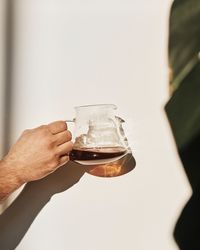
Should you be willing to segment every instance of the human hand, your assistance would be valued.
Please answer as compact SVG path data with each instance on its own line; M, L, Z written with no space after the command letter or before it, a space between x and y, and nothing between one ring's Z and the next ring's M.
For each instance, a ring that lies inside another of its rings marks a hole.
M37 180L42 178L55 171L59 167L68 162L69 158L68 153L72 150L73 144L71 141L71 133L67 129L67 124L63 121L57 121L48 125L44 125L34 129L25 130L20 137L17 142L13 145L8 154L4 157L3 161L6 166L7 170L20 180L21 184L31 181Z

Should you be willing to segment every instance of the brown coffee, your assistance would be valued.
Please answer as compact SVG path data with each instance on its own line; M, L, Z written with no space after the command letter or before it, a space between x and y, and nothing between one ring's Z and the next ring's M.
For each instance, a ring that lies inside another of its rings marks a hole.
M75 148L71 151L70 156L70 160L85 161L90 161L107 159L119 157L125 154L126 153L126 149L122 147L101 147L99 148Z

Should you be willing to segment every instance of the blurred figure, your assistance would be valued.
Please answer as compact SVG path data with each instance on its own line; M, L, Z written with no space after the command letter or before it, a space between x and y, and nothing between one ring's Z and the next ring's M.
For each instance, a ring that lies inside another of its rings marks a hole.
M166 109L182 163L193 191L192 195L188 202L185 206L177 222L174 233L176 241L181 250L195 250L200 249L200 77L200 65L199 61L200 55L200 2L197 0L175 0L171 9L170 24L169 51L169 57L171 80L170 87L172 96L166 106Z

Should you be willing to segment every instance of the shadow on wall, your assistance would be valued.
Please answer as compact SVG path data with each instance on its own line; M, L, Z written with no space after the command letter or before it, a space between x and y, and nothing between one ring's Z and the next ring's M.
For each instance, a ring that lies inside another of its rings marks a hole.
M51 198L54 194L59 193L65 191L77 183L87 170L87 168L72 162L69 162L50 175L40 180L28 183L25 186L21 193L5 212L0 216L0 250L8 250L15 249L22 239L29 228L33 221L45 205L49 202Z
M60 168L56 171L43 179L26 184L24 188L20 194L16 199L10 206L0 217L0 250L10 250L15 249L22 239L28 230L30 226L36 217L42 209L50 200L53 195L59 193L63 192L67 190L79 181L82 176L87 172L93 174L92 170L95 170L97 166L84 166L70 161L65 165ZM116 162L122 161L121 166L123 171L122 175L130 171L134 168L136 163L134 157L128 154ZM98 174L100 168L98 166Z

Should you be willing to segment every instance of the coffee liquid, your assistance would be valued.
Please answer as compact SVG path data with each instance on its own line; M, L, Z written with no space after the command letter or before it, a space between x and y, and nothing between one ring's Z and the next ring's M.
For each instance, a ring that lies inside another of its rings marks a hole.
M74 148L70 153L70 160L81 161L89 161L104 160L113 158L117 158L124 155L126 153L126 149L122 147L100 147L98 148Z

